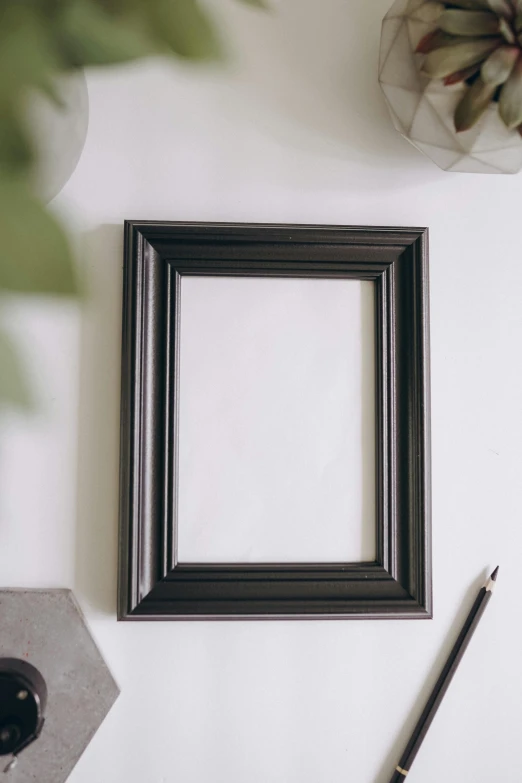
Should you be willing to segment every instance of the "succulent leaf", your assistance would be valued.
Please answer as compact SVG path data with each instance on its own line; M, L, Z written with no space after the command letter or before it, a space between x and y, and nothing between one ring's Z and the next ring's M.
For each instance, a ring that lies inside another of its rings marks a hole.
M514 15L514 10L513 6L509 0L488 0L489 7L494 13L509 19L512 19Z
M490 84L497 86L504 83L509 77L517 60L520 53L520 48L513 46L501 46L492 53L484 62L481 69L481 77L484 82Z
M423 37L417 46L416 53L427 54L432 51L446 45L457 42L457 38L446 33L441 30L437 29L432 31Z
M499 30L501 34L509 44L514 44L516 41L516 37L511 23L504 18L499 16Z
M505 124L509 129L513 129L522 123L522 56L519 56L510 76L503 87L500 95L499 104L499 109L500 115Z
M471 10L491 10L488 0L452 0L451 5L462 9Z
M485 36L498 34L500 30L500 20L495 14L485 11L469 11L463 10L451 9L445 11L440 17L438 21L438 25L441 30L450 34L469 37Z
M503 39L497 38L485 38L483 39L469 39L461 43L446 46L429 53L426 57L422 66L422 72L429 77L437 79L446 77L480 62L492 53Z
M444 78L444 84L447 86L453 85L461 82L466 81L472 77L477 74L480 69L480 63L479 63L464 69L456 72Z
M440 2L433 2L429 0L424 2L412 14L412 18L418 21L422 21L428 23L436 23L445 8L444 4Z
M490 104L496 90L496 86L491 84L485 84L480 77L468 88L457 107L454 118L455 126L457 132L462 132L470 129L479 120Z

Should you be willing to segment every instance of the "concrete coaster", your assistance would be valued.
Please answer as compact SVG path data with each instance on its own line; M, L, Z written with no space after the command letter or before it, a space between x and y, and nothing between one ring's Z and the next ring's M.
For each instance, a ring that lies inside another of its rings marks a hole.
M21 753L17 767L4 776L1 772L9 760L9 756L0 758L0 778L7 783L64 783L101 724L119 694L119 690L91 636L80 609L71 591L64 589L44 590L0 589L0 657L15 657L28 661L38 668L46 681L48 689L48 701L43 730L39 739Z

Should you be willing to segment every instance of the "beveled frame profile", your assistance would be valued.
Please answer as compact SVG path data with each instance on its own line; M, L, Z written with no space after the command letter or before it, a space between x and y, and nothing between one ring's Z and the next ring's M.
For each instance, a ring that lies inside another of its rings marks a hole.
M120 546L118 617L124 619L430 618L432 614L431 577L428 276L427 229L184 223L127 221L125 227L122 364ZM368 563L250 564L180 564L177 559L177 520L176 515L179 363L180 285L182 275L297 277L370 280L375 283L376 450L376 508L377 558Z

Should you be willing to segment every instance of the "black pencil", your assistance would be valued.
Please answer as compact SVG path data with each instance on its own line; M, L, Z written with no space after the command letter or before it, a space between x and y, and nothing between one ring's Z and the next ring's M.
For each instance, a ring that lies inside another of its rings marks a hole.
M472 636L491 597L499 569L498 565L486 583L480 590L455 644L414 729L411 737L399 763L396 767L389 783L404 783L406 777L436 713L462 658Z

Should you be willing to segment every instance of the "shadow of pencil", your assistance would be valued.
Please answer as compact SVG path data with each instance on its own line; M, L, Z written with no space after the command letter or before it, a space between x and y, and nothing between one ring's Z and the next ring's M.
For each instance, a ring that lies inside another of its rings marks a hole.
M385 759L375 783L389 783L402 754L434 686L443 668L479 590L485 583L490 571L484 569L481 574L473 582L468 589L445 641L437 656L431 672L414 704L411 709L409 715Z

